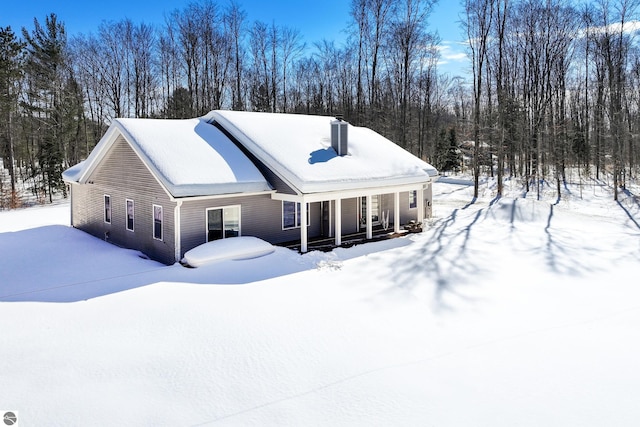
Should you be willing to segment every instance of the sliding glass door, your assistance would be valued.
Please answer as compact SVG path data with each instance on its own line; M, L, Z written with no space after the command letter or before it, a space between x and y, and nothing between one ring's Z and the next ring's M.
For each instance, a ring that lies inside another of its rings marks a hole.
M207 241L211 241L226 238L240 236L240 206L229 206L231 207L215 208L211 208L206 210L207 224Z

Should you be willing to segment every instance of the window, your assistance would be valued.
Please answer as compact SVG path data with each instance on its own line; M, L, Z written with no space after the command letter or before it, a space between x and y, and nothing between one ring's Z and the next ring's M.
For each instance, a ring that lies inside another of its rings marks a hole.
M380 223L380 195L371 195L371 211L372 225L376 225ZM367 219L367 214L366 197L361 197L360 202L360 208L361 206L360 215L360 221L362 226L366 225Z
M111 222L111 199L110 195L104 195L104 222L110 224Z
M282 203L282 228L285 229L299 228L301 223L300 217L301 209L301 204L296 202L284 201ZM309 204L307 204L307 226L311 225L310 224L310 211Z
M134 231L134 201L129 199L126 199L126 229L130 231Z
M159 240L163 240L163 210L162 206L157 205L153 205L153 238Z
M207 242L220 239L240 236L240 206L230 206L228 207L207 209L206 213L207 227Z
M409 208L411 208L412 209L417 207L417 191L415 190L409 192Z

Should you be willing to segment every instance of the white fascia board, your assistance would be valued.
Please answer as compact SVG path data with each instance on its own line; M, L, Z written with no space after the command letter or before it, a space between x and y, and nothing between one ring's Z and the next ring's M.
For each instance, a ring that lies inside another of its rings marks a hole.
M118 135L121 134L120 130L116 127L114 122L108 129L101 139L91 152L87 159L85 161L85 165L76 182L83 184L87 183L88 178L93 172L97 166L116 140Z
M319 202L324 201L362 197L369 195L373 195L397 193L417 190L421 190L423 186L430 183L430 180L421 180L423 181L408 184L394 185L390 186L368 187L367 188L332 191L300 195L294 195L279 193L272 193L272 199L276 200L306 203Z
M270 190L266 191L252 192L237 193L217 194L213 195L193 196L176 197L169 195L171 202L182 202L197 201L210 200L221 199L231 197L246 197L260 195L269 195L273 196L276 192L276 190Z
M301 185L303 194L324 193L336 191L362 190L370 188L383 188L397 186L420 184L431 182L432 179L428 174L416 176L402 176L379 179L366 179L355 181L333 181L310 183L305 183Z
M259 183L251 182L245 183L210 184L196 184L173 186L170 187L171 192L175 198L179 198L198 197L203 196L207 197L212 196L218 196L241 195L250 193L254 194L261 193L269 194L273 189Z
M87 184L88 179L106 155L109 150L121 134L125 141L138 156L147 169L165 192L169 198L173 197L168 188L167 184L159 172L153 168L150 161L133 141L135 141L122 125L115 119L103 137L93 150L85 162L84 168L77 181L78 183Z
M218 190L221 190L206 185L202 186L175 186L168 182L151 161L135 142L135 140L124 127L116 119L112 124L85 162L85 165L77 181L78 183L86 184L89 178L99 164L116 141L120 135L139 158L156 181L171 200L175 201L179 199L192 199L199 196L192 196L197 193L204 194ZM224 193L211 196L207 195L202 196L203 199L212 198L218 198L249 194L260 194L260 192L255 192L256 184L252 183L243 183L239 184L231 184L224 188ZM263 194L270 194L273 190L269 189L265 189Z
M71 167L62 172L62 177L64 182L68 184L78 184L78 179L79 175L83 172L84 166L84 161L74 166Z

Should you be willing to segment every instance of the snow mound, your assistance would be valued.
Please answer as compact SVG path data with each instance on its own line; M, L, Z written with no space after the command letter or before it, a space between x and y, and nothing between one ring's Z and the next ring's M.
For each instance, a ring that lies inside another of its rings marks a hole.
M238 260L256 258L272 253L276 249L269 243L254 236L243 236L212 241L196 247L186 252L182 261L192 267L199 267L210 263L228 260Z

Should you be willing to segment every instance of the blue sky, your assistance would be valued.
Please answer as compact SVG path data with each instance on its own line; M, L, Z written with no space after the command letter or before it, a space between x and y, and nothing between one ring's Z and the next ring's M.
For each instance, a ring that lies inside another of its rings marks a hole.
M101 21L117 21L128 17L135 22L143 22L151 24L161 24L173 10L183 8L190 0L111 0L104 2L69 0L3 0L0 15L0 26L4 27L10 25L18 34L22 27L32 29L34 16L42 22L47 14L54 12L63 21L69 34L86 33L95 32ZM349 20L350 0L345 0L236 0L247 13L248 22L258 20L299 29L308 45L323 39L334 40L339 45L345 38L343 31ZM459 55L465 48L456 44L462 40L458 23L460 8L459 0L441 0L436 6L430 19L430 27L437 29L442 39L443 70L454 72L459 65ZM218 4L226 4L226 0L218 0Z

